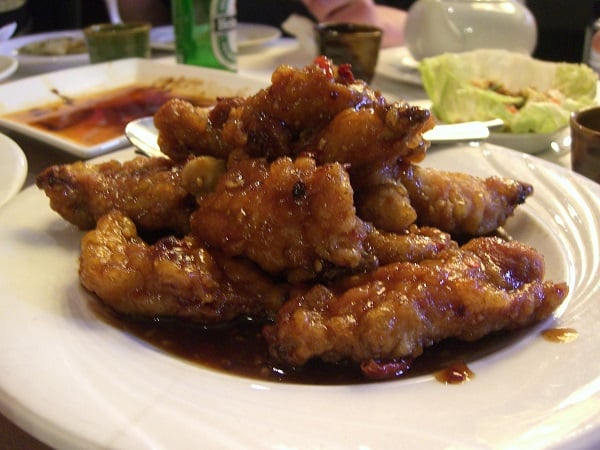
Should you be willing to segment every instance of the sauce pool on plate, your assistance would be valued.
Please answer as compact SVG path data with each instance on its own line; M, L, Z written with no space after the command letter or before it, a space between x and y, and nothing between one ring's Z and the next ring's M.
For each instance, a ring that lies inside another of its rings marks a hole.
M98 300L92 300L89 305L98 318L109 325L128 333L173 356L208 369L258 380L311 385L348 385L378 382L364 377L357 364L349 363L328 364L317 359L298 369L274 365L269 357L267 345L261 333L264 322L242 319L230 324L209 327L176 319L136 320L116 314ZM386 381L390 381L432 374L436 380L445 384L457 384L470 381L475 373L467 366L470 362L484 357L517 342L526 330L487 336L476 342L471 343L448 340L426 349L424 354L413 360L405 374Z

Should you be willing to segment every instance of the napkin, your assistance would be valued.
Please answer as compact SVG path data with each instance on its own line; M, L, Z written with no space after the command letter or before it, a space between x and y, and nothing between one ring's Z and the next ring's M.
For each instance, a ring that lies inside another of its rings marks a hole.
M17 26L16 22L12 22L0 27L0 42L5 41L10 39L16 30Z

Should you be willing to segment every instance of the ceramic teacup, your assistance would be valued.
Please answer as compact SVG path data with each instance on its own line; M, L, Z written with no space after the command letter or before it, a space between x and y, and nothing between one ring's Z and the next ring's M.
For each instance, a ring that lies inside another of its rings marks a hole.
M90 57L90 62L95 63L131 57L149 58L150 54L149 33L151 28L151 24L146 22L130 22L128 23L104 23L91 25L84 29L84 33Z
M316 37L320 54L327 56L335 65L347 64L351 65L354 76L367 82L371 81L374 75L380 49L382 36L382 30L377 27L365 24L343 23L321 23L316 26Z
M600 107L594 107L587 109L572 113L570 120L571 138L571 162L573 170L599 183L600 183Z

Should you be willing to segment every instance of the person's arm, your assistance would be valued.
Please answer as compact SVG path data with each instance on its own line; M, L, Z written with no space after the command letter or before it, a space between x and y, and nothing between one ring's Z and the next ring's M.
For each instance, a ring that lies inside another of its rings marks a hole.
M387 47L403 45L404 39L404 31L406 20L407 12L401 9L380 5L376 5L373 0L302 0L309 10L319 22L334 21L338 21L373 24L382 28L384 32L382 42L382 46Z
M119 9L121 17L124 21L150 21L154 26L166 24L170 22L170 12L168 4L160 0L119 0Z

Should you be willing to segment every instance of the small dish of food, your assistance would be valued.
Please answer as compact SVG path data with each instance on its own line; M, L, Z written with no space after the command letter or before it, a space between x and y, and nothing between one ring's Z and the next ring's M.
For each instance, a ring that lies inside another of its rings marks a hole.
M423 59L419 64L423 85L431 102L432 113L443 123L453 123L477 120L483 121L500 118L506 127L491 134L489 141L528 153L538 153L551 147L567 127L571 112L591 105L595 103L598 75L585 65L570 63L556 63L538 60L525 55L503 50L476 50L463 53L447 53L439 56Z
M0 54L17 58L21 70L28 73L37 73L81 65L89 63L89 58L82 32L78 30L70 30L35 34L18 37L0 43Z

